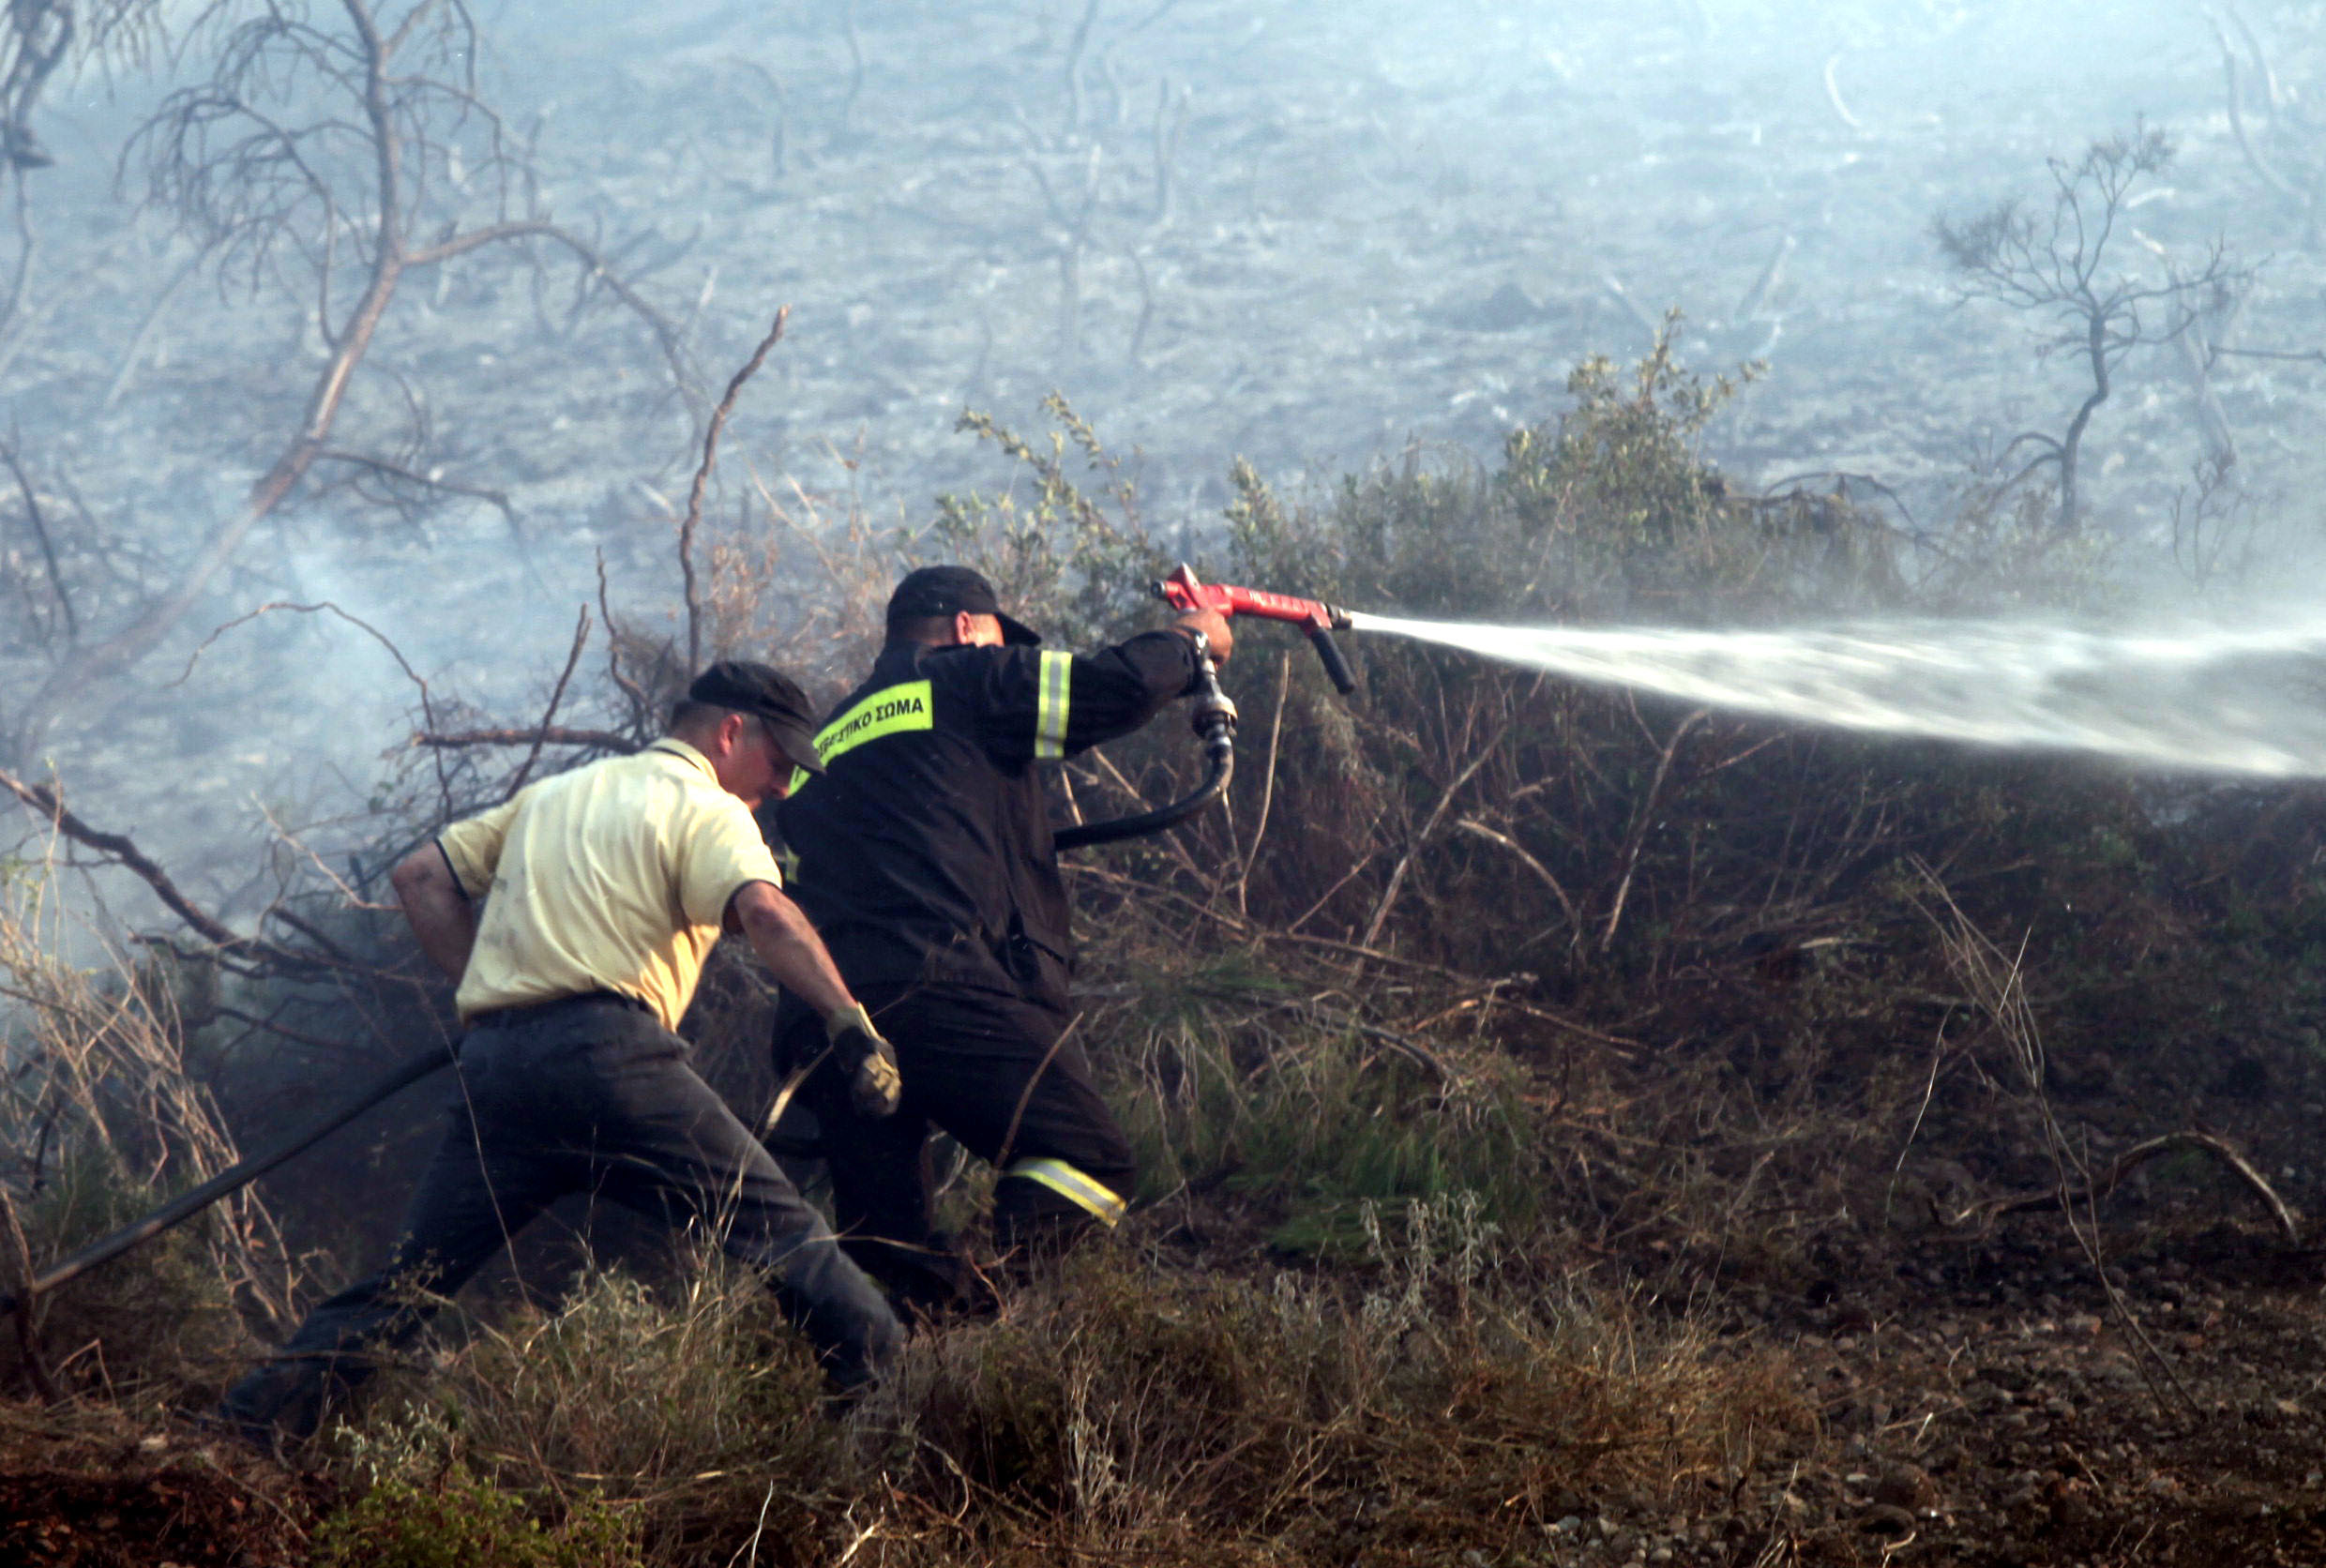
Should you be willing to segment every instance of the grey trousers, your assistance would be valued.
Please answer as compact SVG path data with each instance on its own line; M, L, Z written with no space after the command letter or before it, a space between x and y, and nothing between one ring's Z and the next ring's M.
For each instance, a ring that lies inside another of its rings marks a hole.
M461 1045L460 1094L385 1266L321 1304L279 1352L229 1391L220 1413L231 1426L262 1444L312 1435L333 1405L374 1371L374 1354L410 1341L451 1294L545 1207L571 1192L589 1190L675 1226L699 1225L730 1255L763 1272L787 1313L818 1348L835 1382L851 1387L874 1376L901 1342L903 1332L879 1290L838 1248L830 1230L763 1147L687 1063L688 1047L642 1009L613 997L591 996L551 1003L470 1031Z

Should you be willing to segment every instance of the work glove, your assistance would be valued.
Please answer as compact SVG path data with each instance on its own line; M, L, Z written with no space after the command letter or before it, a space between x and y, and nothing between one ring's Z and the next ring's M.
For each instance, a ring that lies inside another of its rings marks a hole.
M838 1064L850 1074L852 1099L858 1113L870 1118L884 1118L895 1112L900 1101L901 1082L893 1048L879 1033L861 1003L828 1015L824 1020L828 1040Z

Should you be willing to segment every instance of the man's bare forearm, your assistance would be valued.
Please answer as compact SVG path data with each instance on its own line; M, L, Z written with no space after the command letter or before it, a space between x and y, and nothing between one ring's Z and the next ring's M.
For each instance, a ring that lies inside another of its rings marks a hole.
M456 983L462 977L476 938L476 911L454 878L441 850L432 842L412 852L391 872L391 882L404 914L424 954Z
M733 903L737 921L761 960L779 985L825 1017L853 1005L855 1001L810 922L790 898L767 882L753 882L736 894Z

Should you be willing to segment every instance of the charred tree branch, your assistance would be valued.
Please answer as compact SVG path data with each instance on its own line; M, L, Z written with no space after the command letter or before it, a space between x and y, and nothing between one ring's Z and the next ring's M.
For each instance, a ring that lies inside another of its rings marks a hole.
M790 306L779 307L769 330L746 364L733 375L707 425L702 458L691 485L687 510L680 530L679 555L683 580L687 628L687 669L691 673L701 662L701 610L692 550L709 477L715 466L718 439L745 384L758 371L786 330Z
M505 800L513 798L522 787L537 761L552 727L552 722L587 641L591 626L590 612L585 604L580 611L567 659L554 686L536 732L536 739L524 761L511 779L504 794Z
M379 457L339 448L327 448L316 452L316 460L351 465L391 480L436 491L484 501L496 508L513 528L518 522L518 515L506 492L431 475Z
M27 783L0 769L0 786L50 822L53 828L70 839L108 856L147 882L165 906L205 939L219 947L232 950L265 949L267 943L240 936L189 901L162 868L143 853L128 837L97 829L68 809L55 791L49 786Z
M493 729L446 732L424 731L415 734L409 744L415 746L444 749L461 749L491 746L539 746L551 745L589 747L625 755L641 749L634 740L612 731L546 726L522 729Z
M24 503L26 518L40 551L52 589L65 622L68 641L78 641L78 620L58 561L55 550L35 490L20 459L14 440L0 445L0 461L5 461L16 480Z

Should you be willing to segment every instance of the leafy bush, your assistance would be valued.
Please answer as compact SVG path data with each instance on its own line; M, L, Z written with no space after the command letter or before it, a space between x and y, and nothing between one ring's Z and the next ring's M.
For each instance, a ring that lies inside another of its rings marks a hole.
M585 1499L559 1525L546 1527L521 1498L456 1466L432 1485L396 1479L385 1480L325 1521L314 1540L318 1568L622 1568L634 1561L627 1525L619 1514L593 1499Z
M1296 1253L1347 1259L1363 1250L1362 1211L1368 1205L1465 1195L1506 1232L1532 1232L1552 1179L1510 1059L1496 1050L1438 1048L1309 1002L1286 982L1231 958L1129 970L1125 997L1084 1013L1084 1025L1101 1044L1097 1059L1140 1155L1143 1197L1157 1198L1186 1187L1224 1191L1270 1219L1272 1244Z

